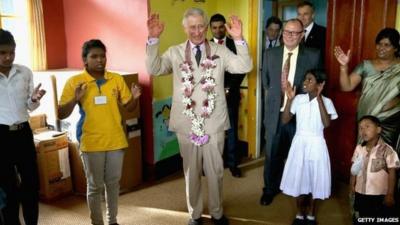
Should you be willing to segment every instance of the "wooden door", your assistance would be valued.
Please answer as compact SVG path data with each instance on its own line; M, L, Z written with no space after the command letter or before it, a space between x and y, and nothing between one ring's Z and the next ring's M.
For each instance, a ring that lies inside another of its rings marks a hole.
M356 118L356 113L357 101L359 97L360 89L349 93L341 92L339 84L339 66L333 54L334 46L339 45L346 51L350 48L352 51L351 60L349 64L349 72L360 62L364 59L370 59L375 57L375 38L377 34L382 28L389 27L395 27L395 23L397 0L329 0L328 6L327 29L325 64L327 70L328 78L327 90L329 97L333 99L334 103L339 115L339 119L333 123L326 133L327 142L331 157L333 174L344 179L348 179L351 163L351 158L355 147L357 131Z

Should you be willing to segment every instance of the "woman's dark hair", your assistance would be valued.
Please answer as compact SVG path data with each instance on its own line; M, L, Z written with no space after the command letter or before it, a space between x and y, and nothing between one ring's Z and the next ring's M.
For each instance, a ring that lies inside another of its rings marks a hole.
M374 123L377 127L381 127L381 123L379 119L377 117L370 115L365 115L361 117L358 122L359 123L364 120L369 120Z
M311 69L306 72L306 76L308 74L312 74L315 78L318 84L322 83L322 82L326 81L327 77L325 72L323 71L325 70L319 69Z
M15 47L16 45L16 43L13 36L10 32L6 30L0 29L0 45L11 45Z
M396 29L392 28L383 28L378 34L375 40L375 43L378 44L382 39L387 38L388 38L390 42L397 51L395 52L395 56L398 57L400 56L400 35L398 31Z
M106 53L106 48L105 46L100 40L96 39L92 39L90 40L85 42L82 47L82 58L86 58L89 53L91 49L95 48L99 48L105 51Z

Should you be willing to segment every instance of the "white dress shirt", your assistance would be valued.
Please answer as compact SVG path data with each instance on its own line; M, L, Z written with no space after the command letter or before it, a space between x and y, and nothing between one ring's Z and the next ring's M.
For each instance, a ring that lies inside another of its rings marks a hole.
M305 28L305 33L304 40L307 40L308 37L314 24L314 22L310 23L308 27Z
M278 38L274 40L270 40L267 36L266 40L265 45L266 43L265 48L268 49L271 42L272 47L270 48L280 46L280 44L279 37L276 37Z
M0 124L7 125L11 125L20 123L28 121L29 117L28 110L32 111L40 105L39 101L35 102L31 102L31 95L34 89L33 82L33 75L31 70L25 66L14 64L9 72L8 77L0 72Z
M291 52L292 54L291 58L290 59L290 67L288 77L288 83L289 81L293 89L293 87L295 74L298 54L299 52L299 46L298 46L294 49L291 51L290 51L284 46L283 58L282 65L282 71L283 69L283 68L287 58L288 58L288 53ZM284 108L287 102L287 96L285 92L284 97L284 102L281 109L280 110L282 113L284 110ZM297 87L296 89L298 89Z

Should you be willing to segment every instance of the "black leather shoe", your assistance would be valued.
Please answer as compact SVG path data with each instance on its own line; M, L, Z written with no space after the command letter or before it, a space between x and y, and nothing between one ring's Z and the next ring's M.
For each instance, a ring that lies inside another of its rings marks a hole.
M317 225L318 224L316 220L309 220L307 219L305 224L308 225Z
M215 225L229 225L229 222L227 218L223 215L220 219L216 219L212 217L213 218L211 218L214 224Z
M260 200L260 204L263 205L270 205L272 203L274 196L270 194L263 193Z
M292 223L292 225L308 225L307 222L307 220L305 219L301 219L295 218Z
M229 169L233 177L237 177L238 178L242 176L241 171L238 167L234 166L236 167L230 167Z
M202 225L203 223L202 224L202 219L200 218L196 219L189 219L188 225Z

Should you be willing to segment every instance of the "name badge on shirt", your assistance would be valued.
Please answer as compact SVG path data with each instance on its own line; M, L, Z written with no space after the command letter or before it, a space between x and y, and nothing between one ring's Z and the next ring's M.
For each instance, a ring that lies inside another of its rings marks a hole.
M94 99L95 105L102 105L107 103L107 97L105 96L95 96Z

